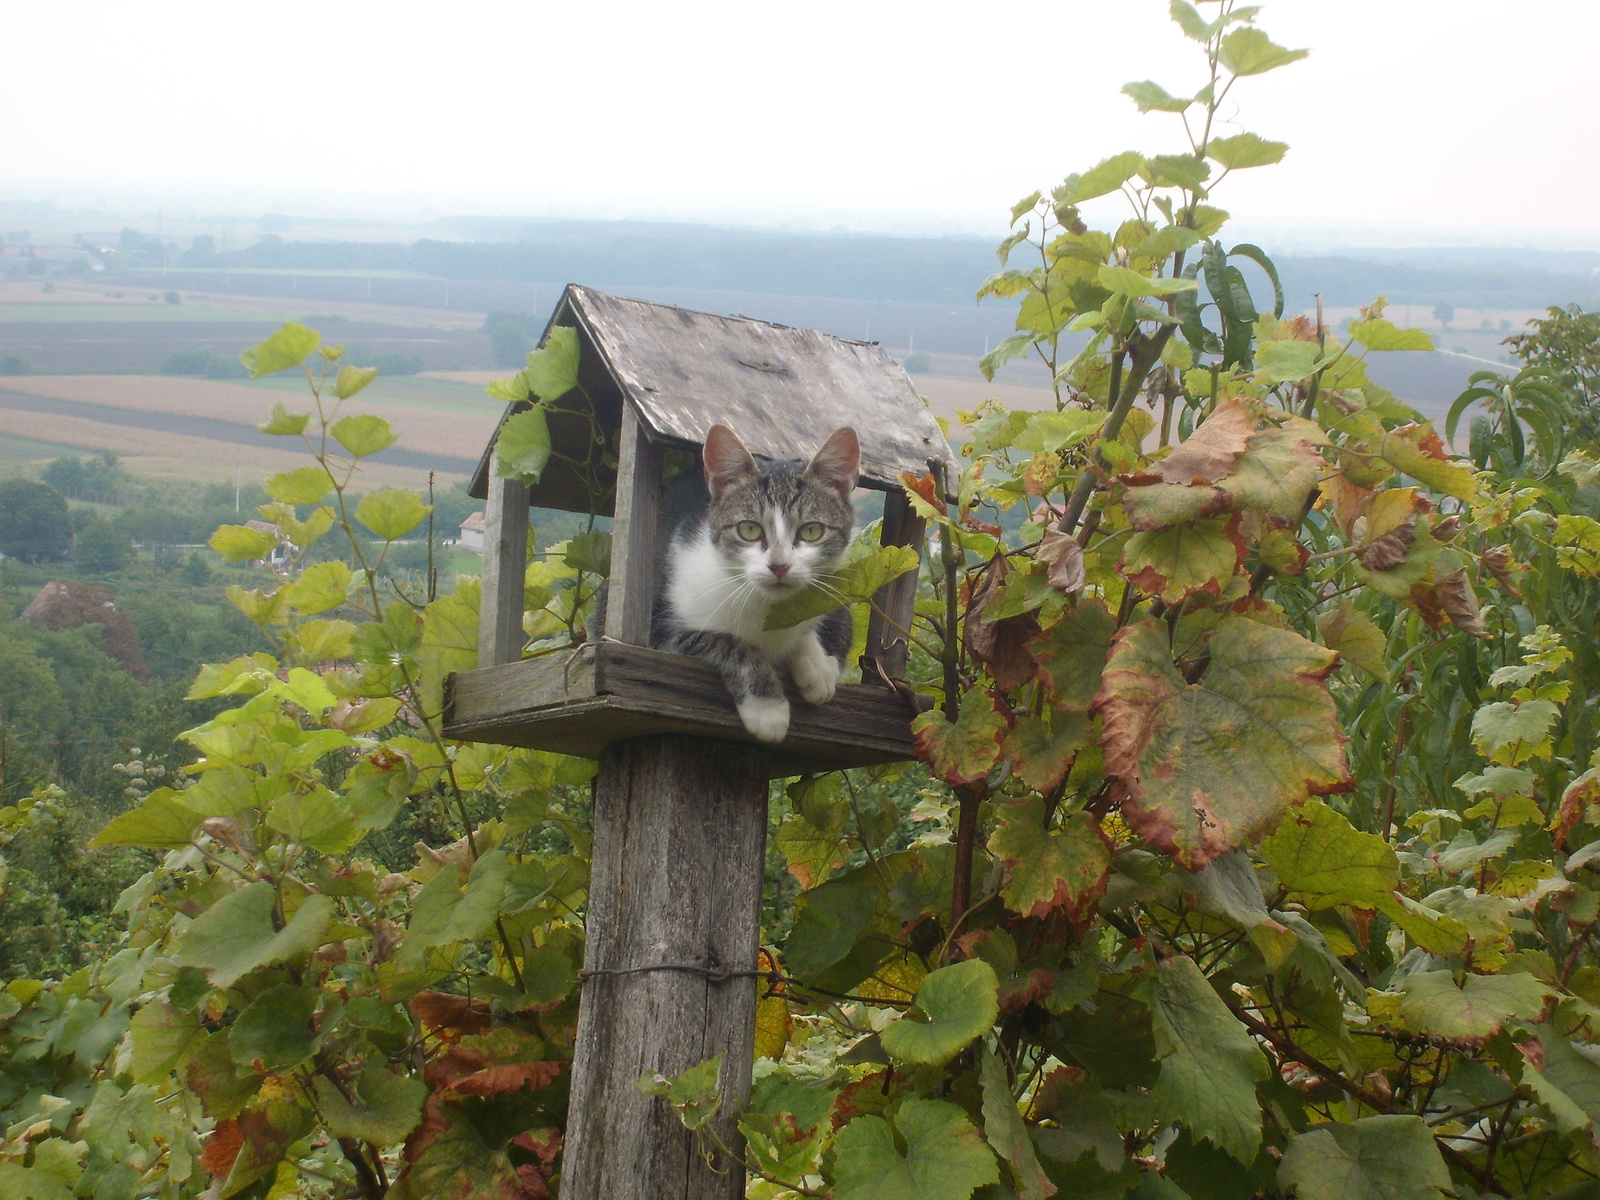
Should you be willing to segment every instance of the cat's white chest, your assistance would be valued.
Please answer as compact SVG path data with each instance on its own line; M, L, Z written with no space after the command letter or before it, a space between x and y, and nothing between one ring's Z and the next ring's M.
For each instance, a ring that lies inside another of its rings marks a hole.
M684 628L735 635L759 648L773 662L785 661L815 622L807 621L786 629L767 631L764 626L771 600L768 592L742 573L729 568L707 538L702 536L687 544L676 543L669 552L672 556L668 578L667 597L677 622Z

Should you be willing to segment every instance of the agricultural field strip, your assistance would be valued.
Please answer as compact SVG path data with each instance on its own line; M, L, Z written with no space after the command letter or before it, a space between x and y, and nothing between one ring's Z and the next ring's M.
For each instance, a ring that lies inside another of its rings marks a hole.
M113 415L119 411L172 417L206 422L205 436L249 444L286 445L280 440L259 433L255 427L266 419L273 399L281 399L291 411L310 407L304 381L285 379L270 386L163 376L19 376L0 385L8 393L92 407L97 411L76 411L75 415L112 423L135 423ZM351 403L351 411L369 411L386 418L400 435L400 442L386 454L422 455L431 459L461 460L455 464L435 464L458 473L471 469L460 464L476 463L497 422L502 406L485 395L474 412L438 384L445 404L426 406L414 389L375 385ZM158 426L178 432L195 432L178 426Z
M270 320L286 321L299 319L286 313L188 305L173 305L162 302L141 301L136 303L50 305L33 303L0 302L0 324L30 323L68 324L90 322L144 323L199 322L231 323Z
M256 479L306 464L306 455L287 448L272 448L95 421L76 416L51 416L5 407L0 393L0 445L18 439L32 446L41 446L43 438L48 438L48 450L38 457L54 457L66 446L79 453L109 450L122 457L133 473L166 476L184 475L209 480L232 478L236 465L243 468L246 478ZM363 481L371 485L426 488L427 470L384 463L368 463L363 469ZM18 460L9 444L0 458ZM443 476L440 482L449 482L453 476Z

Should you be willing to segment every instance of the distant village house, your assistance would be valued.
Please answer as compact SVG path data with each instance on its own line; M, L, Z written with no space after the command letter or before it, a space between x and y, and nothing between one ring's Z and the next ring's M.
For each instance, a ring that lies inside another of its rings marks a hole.
M461 549L482 553L484 547L485 523L485 512L480 510L472 513L461 523L458 543Z

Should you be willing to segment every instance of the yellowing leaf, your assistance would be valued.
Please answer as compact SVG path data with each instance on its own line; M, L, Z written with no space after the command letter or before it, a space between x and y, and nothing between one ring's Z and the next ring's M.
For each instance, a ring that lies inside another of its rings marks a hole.
M432 507L423 503L418 495L409 491L385 490L365 495L356 509L356 518L383 541L391 541L402 537L414 529L426 518Z
M277 545L277 535L272 532L254 530L246 526L224 525L215 530L207 544L229 562L247 561L267 558Z
M1312 911L1342 905L1369 908L1393 891L1400 881L1399 861L1385 839L1355 829L1346 818L1321 801L1309 800L1289 814L1277 830L1261 843L1261 855L1279 876L1279 882Z
M1107 772L1115 776L1128 823L1161 850L1194 869L1274 828L1288 807L1312 794L1340 790L1350 785L1339 735L1337 711L1324 680L1336 661L1333 653L1291 632L1232 615L1222 620L1209 642L1210 660L1200 680L1190 685L1174 666L1165 624L1151 619L1119 630L1095 703L1103 718L1101 744Z
M951 723L938 708L917 716L912 725L918 756L929 765L937 776L955 787L982 779L999 759L1000 737L1005 729L1004 719L997 713L987 691L974 687L962 697L957 722Z
M334 392L341 399L347 399L358 393L371 383L379 374L379 367L358 367L351 365L343 365L337 374L334 385ZM339 437L341 444L345 444L344 439ZM335 431L335 437L339 436Z
M285 324L265 341L238 355L252 377L269 374L298 365L320 345L320 335L302 324L291 322Z
M885 1052L898 1062L939 1065L950 1060L973 1040L989 1030L998 1015L998 979L991 965L976 957L930 972L917 992L914 1008L884 1028L879 1037Z
M1080 920L1104 890L1110 869L1111 845L1092 817L1082 812L1067 815L1054 828L1045 828L1043 798L1033 798L1000 806L999 823L989 841L989 850L1007 869L1001 894L1009 910L1034 918L1045 918L1058 909L1065 909L1072 918Z
M1210 518L1168 528L1132 533L1125 543L1119 571L1132 585L1173 605L1198 592L1219 596L1244 559L1245 547L1232 518Z
M1401 1014L1412 1029L1440 1037L1481 1041L1499 1031L1509 1017L1535 1019L1541 1014L1549 989L1531 975L1521 973L1489 976L1467 973L1459 986L1450 970L1419 972L1406 977Z
M387 421L370 413L344 417L334 423L330 431L333 437L355 458L365 457L382 450L396 441L398 436ZM340 374L340 379L347 373L357 368L345 367Z

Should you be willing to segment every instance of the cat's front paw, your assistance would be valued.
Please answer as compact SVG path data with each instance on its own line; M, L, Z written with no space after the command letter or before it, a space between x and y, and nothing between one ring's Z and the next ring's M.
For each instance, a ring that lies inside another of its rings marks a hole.
M759 740L771 743L781 742L787 733L790 716L790 706L786 698L771 698L753 697L740 703L737 710L746 729Z
M791 674L798 689L805 700L814 705L826 704L835 694L841 674L841 668L838 659L817 647L812 652L797 656L791 664Z

